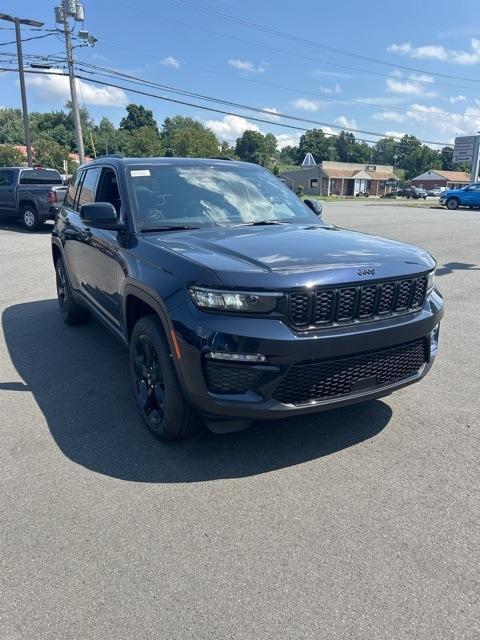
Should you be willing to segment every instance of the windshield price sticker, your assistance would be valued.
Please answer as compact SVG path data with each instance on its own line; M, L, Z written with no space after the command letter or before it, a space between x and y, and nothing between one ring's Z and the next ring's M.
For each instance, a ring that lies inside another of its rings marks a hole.
M150 174L150 170L146 169L142 169L140 170L131 170L130 173L131 177L148 177L152 174Z

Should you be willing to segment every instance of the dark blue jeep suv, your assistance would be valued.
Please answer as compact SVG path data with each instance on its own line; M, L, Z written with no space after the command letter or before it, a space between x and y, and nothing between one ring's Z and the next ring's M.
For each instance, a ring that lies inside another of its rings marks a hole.
M56 271L59 305L63 319L70 325L87 321L93 313L129 348L133 391L144 421L153 432L165 440L191 435L203 420L214 432L231 431L247 427L252 420L291 416L380 397L422 378L429 371L436 353L443 303L434 286L435 261L426 251L398 242L338 228L325 222L270 172L255 165L225 160L164 158L136 159L105 157L80 167L73 178L52 234L52 252Z

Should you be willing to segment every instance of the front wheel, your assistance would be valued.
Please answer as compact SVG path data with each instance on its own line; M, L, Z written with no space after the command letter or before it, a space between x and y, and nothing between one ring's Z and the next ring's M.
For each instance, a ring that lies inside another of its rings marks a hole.
M168 441L188 437L194 434L200 426L200 421L194 410L185 400L177 376L169 344L158 316L150 315L140 319L133 329L130 341L130 370L133 389L139 410L148 429L161 439Z
M34 206L30 205L25 205L21 207L20 213L21 217L21 221L24 227L29 231L34 231L39 229L43 224L43 222L40 218Z
M451 210L455 210L458 209L459 205L459 201L458 198L454 197L451 197L446 201L446 205L447 209Z

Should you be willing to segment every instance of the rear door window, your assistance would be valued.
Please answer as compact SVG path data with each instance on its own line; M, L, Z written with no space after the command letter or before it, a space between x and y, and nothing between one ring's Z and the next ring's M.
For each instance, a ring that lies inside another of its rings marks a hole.
M14 176L14 172L11 170L0 170L0 187L4 187L13 185Z

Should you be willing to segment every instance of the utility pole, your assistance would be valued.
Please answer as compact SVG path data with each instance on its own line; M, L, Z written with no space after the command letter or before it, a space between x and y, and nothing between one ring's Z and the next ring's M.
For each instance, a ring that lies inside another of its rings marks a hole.
M76 87L76 81L74 73L73 56L72 42L67 12L64 7L63 13L64 35L65 36L66 52L70 87L71 101L71 105L74 122L77 146L80 164L84 163L85 159L83 136Z
M33 166L33 158L31 140L26 93L22 45L20 24L36 27L42 27L44 23L42 22L29 19L23 19L6 14L0 13L0 19L15 23L16 44L17 48L18 65L20 86L21 93L22 111L24 130L25 143L27 150L27 160L29 168Z
M83 22L85 18L85 11L83 5L79 0L62 0L62 5L55 7L55 18L57 23L63 24L63 31L65 39L67 61L70 89L72 114L74 121L76 139L80 165L85 161L84 145L82 128L79 109L74 68L72 37L70 29L69 18L73 17L74 21L79 22ZM78 35L80 39L84 40L87 45L94 46L97 39L91 35L86 31L79 31Z

